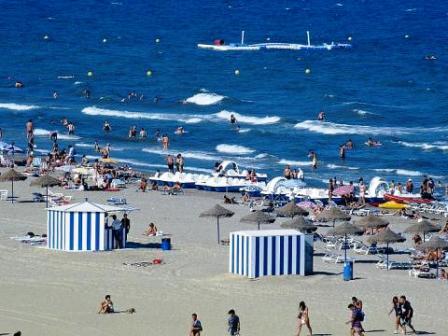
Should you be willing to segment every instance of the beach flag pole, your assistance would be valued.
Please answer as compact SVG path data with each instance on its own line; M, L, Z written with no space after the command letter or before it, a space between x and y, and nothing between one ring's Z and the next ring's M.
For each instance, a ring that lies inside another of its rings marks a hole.
M307 43L308 47L311 46L310 39L310 32L308 31L306 31L307 37Z

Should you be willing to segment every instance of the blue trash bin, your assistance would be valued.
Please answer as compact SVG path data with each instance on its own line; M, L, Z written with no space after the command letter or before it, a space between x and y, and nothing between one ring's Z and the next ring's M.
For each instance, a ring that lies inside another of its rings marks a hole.
M162 238L161 243L161 249L164 250L171 250L171 238Z
M343 274L343 279L344 281L348 281L353 280L353 261L349 260L344 263Z

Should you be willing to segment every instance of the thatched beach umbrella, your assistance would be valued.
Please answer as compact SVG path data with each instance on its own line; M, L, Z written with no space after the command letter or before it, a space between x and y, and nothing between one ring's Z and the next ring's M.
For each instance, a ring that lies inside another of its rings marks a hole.
M293 229L306 233L315 232L318 228L318 227L302 216L297 216L292 219L284 222L280 225L282 228Z
M374 242L382 244L386 244L386 268L388 271L389 259L389 244L396 243L400 243L405 241L406 239L399 234L394 232L389 228L387 227L386 229L379 233L368 238L369 243L374 243Z
M344 262L346 262L347 256L347 236L350 235L359 235L363 234L364 230L363 229L348 222L345 222L341 224L328 231L327 234L337 236L344 236Z
M11 203L14 203L14 181L22 181L27 179L27 176L18 172L14 169L10 169L10 170L0 176L0 182L12 181L11 182Z
M441 228L437 226L426 220L422 220L424 221L418 222L416 223L407 228L404 232L409 233L422 233L423 235L423 241L425 241L425 234L427 233L434 232L438 232Z
M58 179L50 175L46 174L45 174L34 180L29 184L32 186L39 186L42 188L46 188L46 206L48 209L48 188L53 186L60 185L61 183L62 182Z
M210 209L201 213L199 217L212 217L216 218L217 222L217 239L218 245L220 242L220 225L219 221L221 217L232 217L235 213L231 211L217 204L218 205L216 205Z
M437 236L433 236L431 239L426 242L423 243L417 247L419 250L426 251L436 251L436 278L438 278L439 260L438 255L440 250L448 250L448 241L444 240L441 238Z
M240 222L250 223L257 224L258 228L259 231L260 229L260 225L263 224L269 224L274 222L275 218L264 212L260 210L257 210L241 218Z
M350 220L351 216L343 212L343 211L336 207L332 207L324 209L321 213L320 213L316 216L316 220L319 221L323 222L332 221L333 223L333 227L335 226L335 222L338 221L346 221Z
M388 226L389 222L383 218L378 216L377 216L370 215L363 217L355 223L357 225L367 229L371 229L375 228L376 229Z
M290 202L284 206L276 210L277 215L283 216L284 217L288 217L292 218L296 216L306 216L310 213L309 212L296 204L294 200Z

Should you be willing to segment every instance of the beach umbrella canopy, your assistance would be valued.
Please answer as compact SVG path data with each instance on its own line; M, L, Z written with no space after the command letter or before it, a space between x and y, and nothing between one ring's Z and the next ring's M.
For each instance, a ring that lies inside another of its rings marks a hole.
M436 279L438 278L438 274L439 264L438 254L439 250L448 250L448 241L445 240L437 236L433 236L428 241L423 243L417 247L419 250L426 251L435 251L437 252L436 265Z
M276 210L277 215L279 215L285 217L289 217L293 218L295 216L306 216L310 213L308 211L304 209L297 205L296 205L295 201L293 201L280 208Z
M293 229L303 232L307 233L311 232L315 232L318 228L318 227L302 216L297 216L292 219L284 222L280 225L282 228Z
M222 217L232 217L235 213L231 211L217 204L218 205L216 205L210 209L205 211L200 214L200 217L212 217L216 218L217 222L217 237L218 245L220 242L220 232L219 219Z
M15 202L14 201L14 181L22 181L27 179L27 176L13 169L9 169L5 174L0 175L0 182L4 182L11 181L11 203Z
M400 235L401 234L396 233L389 228L388 227L381 232L368 238L369 243L375 243L386 244L386 270L388 270L389 260L389 244L396 243L400 243L405 241L406 239Z
M346 185L336 188L333 192L333 194L339 196L349 195L349 194L353 193L354 189L354 186L352 185Z
M348 222L345 222L331 229L326 233L330 235L340 236L344 236L344 262L346 262L347 256L347 236L350 235L359 235L363 234L364 230L358 226L356 226Z
M317 207L318 206L314 203L310 201L302 201L298 203L297 202L297 207L298 206L305 209L313 209Z
M46 174L45 174L34 180L29 184L32 186L39 186L43 188L46 188L46 206L48 209L48 188L53 186L60 185L61 181L58 179L50 175Z
M356 222L356 225L363 227L368 229L385 227L389 225L389 222L383 218L382 218L378 216L369 215L362 218Z
M260 229L260 225L263 224L269 224L274 222L275 218L264 212L260 210L257 210L241 218L240 222L257 224L258 228L259 231Z
M334 226L336 221L346 221L350 220L351 216L343 212L343 211L336 207L332 207L324 209L321 213L320 213L316 216L316 220L324 222L331 221L333 222L333 228Z
M425 240L425 234L428 233L433 232L437 232L441 229L440 228L439 226L435 225L430 222L426 220L422 220L424 221L418 222L406 228L404 232L409 233L422 233L423 235L423 240Z

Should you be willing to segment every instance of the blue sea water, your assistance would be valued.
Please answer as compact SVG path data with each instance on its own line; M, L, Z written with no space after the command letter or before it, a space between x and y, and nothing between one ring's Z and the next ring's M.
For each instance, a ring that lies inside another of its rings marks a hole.
M75 123L77 138L62 137L62 145L76 144L78 153L93 155L93 142L111 143L113 157L135 165L139 169L153 170L164 164L164 154L156 141L135 142L127 139L128 128L134 125L146 128L151 136L157 128L171 136L171 152L185 153L187 166L195 170L210 169L219 158L231 158L244 165L277 176L287 162L302 168L312 183L335 176L346 179L369 178L378 175L399 180L429 174L443 181L448 175L448 134L447 33L448 11L444 2L400 1L246 1L238 0L216 1L141 1L64 1L51 2L0 1L2 16L0 23L0 124L6 140L25 146L24 124L31 117L42 135L51 130L65 131L59 121L64 116ZM334 41L354 44L352 49L286 51L220 52L197 49L196 43L210 43L218 37L230 42L239 42L241 29L246 31L246 42L288 42L305 43L308 29L314 44ZM355 149L348 152L344 162L338 158L338 146L351 138L355 143ZM319 168L312 172L307 156L308 150L316 150L319 158ZM236 113L243 132L234 132L228 122L229 113ZM50 143L46 136L38 136L37 150L49 150ZM363 144L370 135L384 144L378 148L369 148ZM143 100L122 101L132 91L145 95ZM105 119L112 123L113 131L107 135L101 130ZM317 112L326 111L328 123L316 122ZM189 132L183 136L174 136L176 126L182 126ZM25 82L25 89L13 89L15 80ZM86 87L92 92L90 100L81 96ZM426 61L424 55L435 54L438 60ZM53 90L59 93L58 99L52 98ZM189 98L197 103L183 103Z

